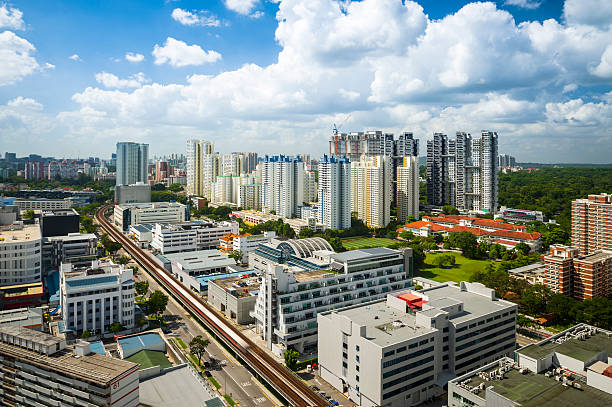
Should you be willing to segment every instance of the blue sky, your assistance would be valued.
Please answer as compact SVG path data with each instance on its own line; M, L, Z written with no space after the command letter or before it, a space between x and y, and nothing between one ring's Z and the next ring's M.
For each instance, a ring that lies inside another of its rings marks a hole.
M186 138L212 139L218 151L252 150L261 153L325 153L332 123L344 122L343 131L381 130L390 132L411 131L424 142L435 132L495 130L500 134L500 151L515 155L519 161L568 162L612 162L612 2L601 0L502 0L498 2L369 0L358 1L314 0L106 1L0 1L0 81L0 151L65 156L109 155L117 141L148 141L154 154L183 152Z

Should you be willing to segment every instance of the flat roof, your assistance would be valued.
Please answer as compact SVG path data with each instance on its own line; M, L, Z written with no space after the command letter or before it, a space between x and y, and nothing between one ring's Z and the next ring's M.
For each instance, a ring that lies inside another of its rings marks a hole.
M214 284L220 287L225 290L231 289L235 289L237 296L240 297L255 295L259 292L261 282L259 276L250 277L250 274L251 273L239 273L241 274L233 277L222 278L218 279L214 279ZM246 274L249 275L246 279L241 277Z
M250 271L239 271L237 272L218 274L213 274L202 276L198 276L194 278L199 282L201 286L206 287L208 286L208 281L220 279L235 276L239 276L243 274L244 274Z
M155 407L201 407L204 402L216 398L216 395L209 393L197 376L193 374L191 369L186 364L181 367L174 368L159 375L148 378L141 381L139 393L140 405Z
M117 340L119 344L124 350L142 348L149 346L155 345L164 342L160 335L154 332L149 332L143 334L120 338Z
M475 387L484 382L486 387L478 396L484 398L488 387L492 386L494 392L515 402L524 407L575 407L579 406L600 407L608 407L612 405L612 395L589 386L581 382L581 389L577 389L563 386L562 382L557 381L552 377L547 377L542 374L529 373L521 374L517 369L512 369L505 373L503 380L495 380L486 381L477 375L472 376L469 386ZM486 370L486 374L493 370L500 370L497 364L494 369Z
M365 259L372 257L370 256L389 255L396 255L400 253L396 250L391 249L384 247L375 247L377 248L359 249L348 251L342 253L338 253L331 255L332 259L342 262L354 260Z
M575 260L591 262L595 262L607 259L612 257L612 252L606 251L599 251L601 252L597 252L590 254L586 255L575 258Z
M520 267L513 269L507 271L510 273L514 273L535 272L544 272L545 268L545 267L544 263L536 263L529 265Z
M139 369L146 369L155 366L159 366L163 369L172 366L172 365L163 351L148 350L144 349L139 351L125 359L126 360L140 365Z
M19 225L11 226L13 225L4 226L0 231L0 244L11 244L25 242L34 240L41 239L41 232L39 224L25 224L23 225Z
M529 345L516 351L518 353L528 357L541 358L553 352L556 352L579 360L583 362L587 362L594 356L604 350L606 350L608 355L612 355L612 339L608 337L605 333L600 332L584 340L574 339L570 339L560 344L550 340L544 342Z
M204 250L166 254L164 255L166 259L173 263L179 263L185 270L218 267L236 265L236 261L233 259L217 250L211 249L213 250Z

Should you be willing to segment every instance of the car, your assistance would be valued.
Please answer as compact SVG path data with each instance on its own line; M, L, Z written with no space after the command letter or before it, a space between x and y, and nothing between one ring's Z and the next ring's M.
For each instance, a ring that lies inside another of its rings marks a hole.
M205 372L204 370L204 374L206 377L210 377L212 376L210 372L207 370Z
M323 391L320 391L319 393L322 397L327 398L327 394Z
M206 361L203 362L205 368L209 368L210 367L210 363Z
M311 385L311 389L316 392L319 392L320 390L318 387L313 385L312 387Z
M339 403L336 401L332 399L328 401L330 402L332 406L339 406Z

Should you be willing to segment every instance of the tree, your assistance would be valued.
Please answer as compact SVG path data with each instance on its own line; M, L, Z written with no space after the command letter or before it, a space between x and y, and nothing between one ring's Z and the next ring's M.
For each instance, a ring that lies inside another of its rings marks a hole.
M92 333L87 329L82 332L81 337L83 339L87 339L91 337L92 335Z
M198 360L198 364L201 364L201 357L204 355L206 347L209 345L210 341L207 339L203 339L202 336L198 335L191 340L189 344L190 352L196 356Z
M242 263L243 253L242 251L238 250L233 250L229 257L233 258L237 263Z
M522 242L515 246L515 250L525 255L529 254L529 253L531 250L530 246L523 242Z
M149 297L147 305L149 312L159 315L163 314L167 306L169 297L162 292L156 289Z
M31 220L34 219L35 213L34 211L30 209L31 210L26 210L24 213L23 218L27 220Z
M332 247L333 250L338 253L346 251L346 248L343 246L342 241L339 237L334 237L329 239L329 242Z
M442 208L442 213L446 215L459 215L459 213L460 213L458 209L450 205L444 205Z
M417 244L412 244L408 247L412 248L413 254L413 266L415 271L418 270L422 269L425 265L425 260L426 256L422 248Z
M314 234L313 230L309 228L305 228L301 230L299 236L301 238L308 238L313 236Z
M405 230L399 233L399 237L405 240L410 241L415 237L413 233L410 231Z
M521 326L522 327L529 326L533 325L533 321L523 315L518 314L517 317L516 321L517 325Z
M469 232L457 232L455 233L451 233L449 237L449 242L451 246L457 248L461 250L464 256L470 259L477 259L480 253L477 249L478 244L476 236Z
M123 331L125 328L118 322L113 322L109 327L109 332L113 333L117 333Z
M287 367L291 370L295 371L297 369L297 365L299 358L299 353L296 351L292 349L287 349L284 354L285 363Z
M135 283L134 286L136 293L140 296L145 296L148 291L149 286L149 282L147 281L141 281Z
M151 186L151 191L165 191L166 189L165 185L161 183L158 183Z
M184 190L184 188L181 184L177 183L173 183L168 187L168 191L169 190L173 192L179 192Z
M125 265L129 263L131 259L127 256L122 256L118 259L118 263L122 265Z

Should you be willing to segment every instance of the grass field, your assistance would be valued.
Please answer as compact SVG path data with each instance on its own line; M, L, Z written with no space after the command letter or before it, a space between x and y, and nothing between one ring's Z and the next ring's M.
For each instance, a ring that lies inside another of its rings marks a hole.
M343 246L348 250L362 249L366 248L383 247L388 247L399 242L392 239L384 238L362 237L357 238L351 238L343 239L342 242Z
M142 350L131 356L126 359L132 362L141 364L140 369L145 369L154 366L160 366L162 369L171 366L171 364L163 352L160 351Z
M427 253L425 261L425 267L421 270L415 272L415 277L423 277L440 282L453 281L457 282L464 281L469 281L470 276L474 271L483 270L489 261L485 260L470 260L458 253L448 252L443 252L441 253ZM433 258L434 258L446 254L451 254L455 256L455 266L451 267L437 267L431 264Z

